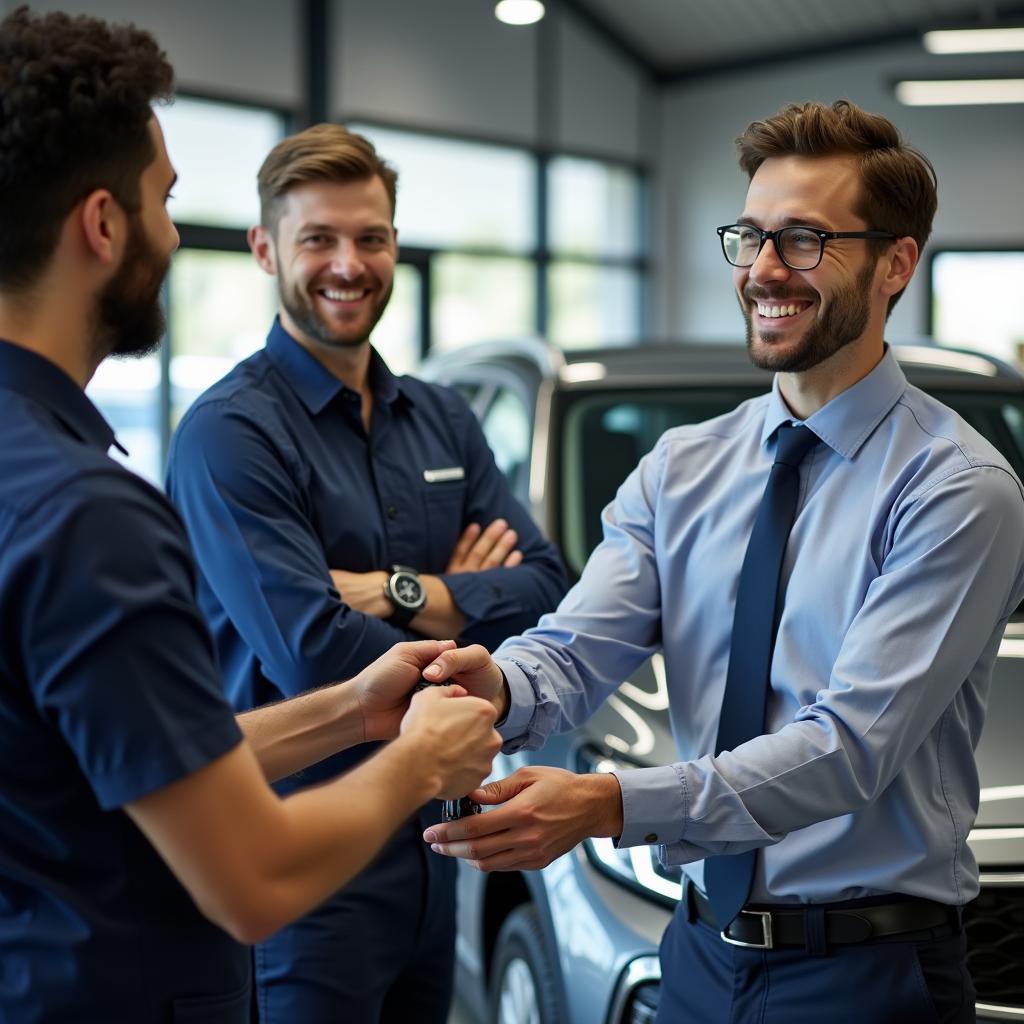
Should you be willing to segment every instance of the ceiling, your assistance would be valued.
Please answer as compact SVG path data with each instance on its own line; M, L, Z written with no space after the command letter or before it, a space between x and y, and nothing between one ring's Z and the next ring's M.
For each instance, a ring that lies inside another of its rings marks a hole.
M561 0L563 6L573 9L601 33L648 70L654 80L668 81L713 73L915 37L925 29L1013 23L1024 24L1023 0L770 0Z

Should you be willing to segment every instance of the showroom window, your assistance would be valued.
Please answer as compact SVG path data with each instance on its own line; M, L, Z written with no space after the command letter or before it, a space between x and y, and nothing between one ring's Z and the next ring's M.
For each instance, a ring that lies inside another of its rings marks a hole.
M543 155L524 148L453 138L352 121L348 126L372 139L381 156L400 171L396 219L402 258L419 268L424 306L422 350L448 350L476 341L537 335L566 347L636 342L644 331L644 293L647 276L643 176L635 166L566 155Z
M997 249L988 247L973 249L946 249L933 251L930 260L929 333L942 345L975 349L1009 362L1024 363L1024 303L1006 300L1018 294L1024 275L1024 248Z
M569 157L555 157L548 163L548 234L552 258L547 272L551 316L547 336L561 347L635 342L641 333L644 277L641 180L635 170L602 162Z

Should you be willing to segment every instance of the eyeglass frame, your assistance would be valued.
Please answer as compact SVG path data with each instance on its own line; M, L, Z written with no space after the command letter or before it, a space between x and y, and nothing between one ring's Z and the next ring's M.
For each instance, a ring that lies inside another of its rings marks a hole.
M808 225L796 224L786 225L770 232L747 223L736 223L717 227L716 231L719 236L723 254L729 265L743 269L753 266L768 240L772 241L779 259L787 268L800 272L810 271L817 268L823 259L826 242L835 239L855 238L860 239L885 239L894 240L901 236L888 232L874 230L850 232L828 231ZM784 256L777 242L777 236L782 232L795 229L809 231L819 238L819 255L817 261L809 267L794 267ZM760 241L757 251L749 264L738 264L729 259L725 246L724 233L732 228L743 228L758 232L760 236Z

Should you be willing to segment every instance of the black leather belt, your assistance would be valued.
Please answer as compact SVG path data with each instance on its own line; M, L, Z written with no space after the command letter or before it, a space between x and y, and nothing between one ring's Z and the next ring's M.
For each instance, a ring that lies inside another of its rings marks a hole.
M825 940L829 945L845 945L946 926L959 930L960 922L957 908L926 900L909 900L901 902L828 909L824 910ZM687 886L692 908L697 918L720 932L723 940L737 946L767 949L786 947L805 947L806 940L805 907L746 907L722 932L707 897L693 884Z

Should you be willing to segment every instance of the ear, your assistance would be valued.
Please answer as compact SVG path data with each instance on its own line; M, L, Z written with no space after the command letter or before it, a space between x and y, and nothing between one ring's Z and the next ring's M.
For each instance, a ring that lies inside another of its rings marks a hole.
M247 238L249 246L259 266L267 273L275 276L277 272L276 261L276 250L271 230L263 225L256 225L248 229Z
M884 295L889 297L902 291L907 286L917 266L920 254L917 242L910 235L897 240L879 263L882 271L881 288Z
M120 258L126 235L125 212L108 189L96 189L85 197L77 208L77 216L83 243L88 253L101 264L105 266L115 264Z

